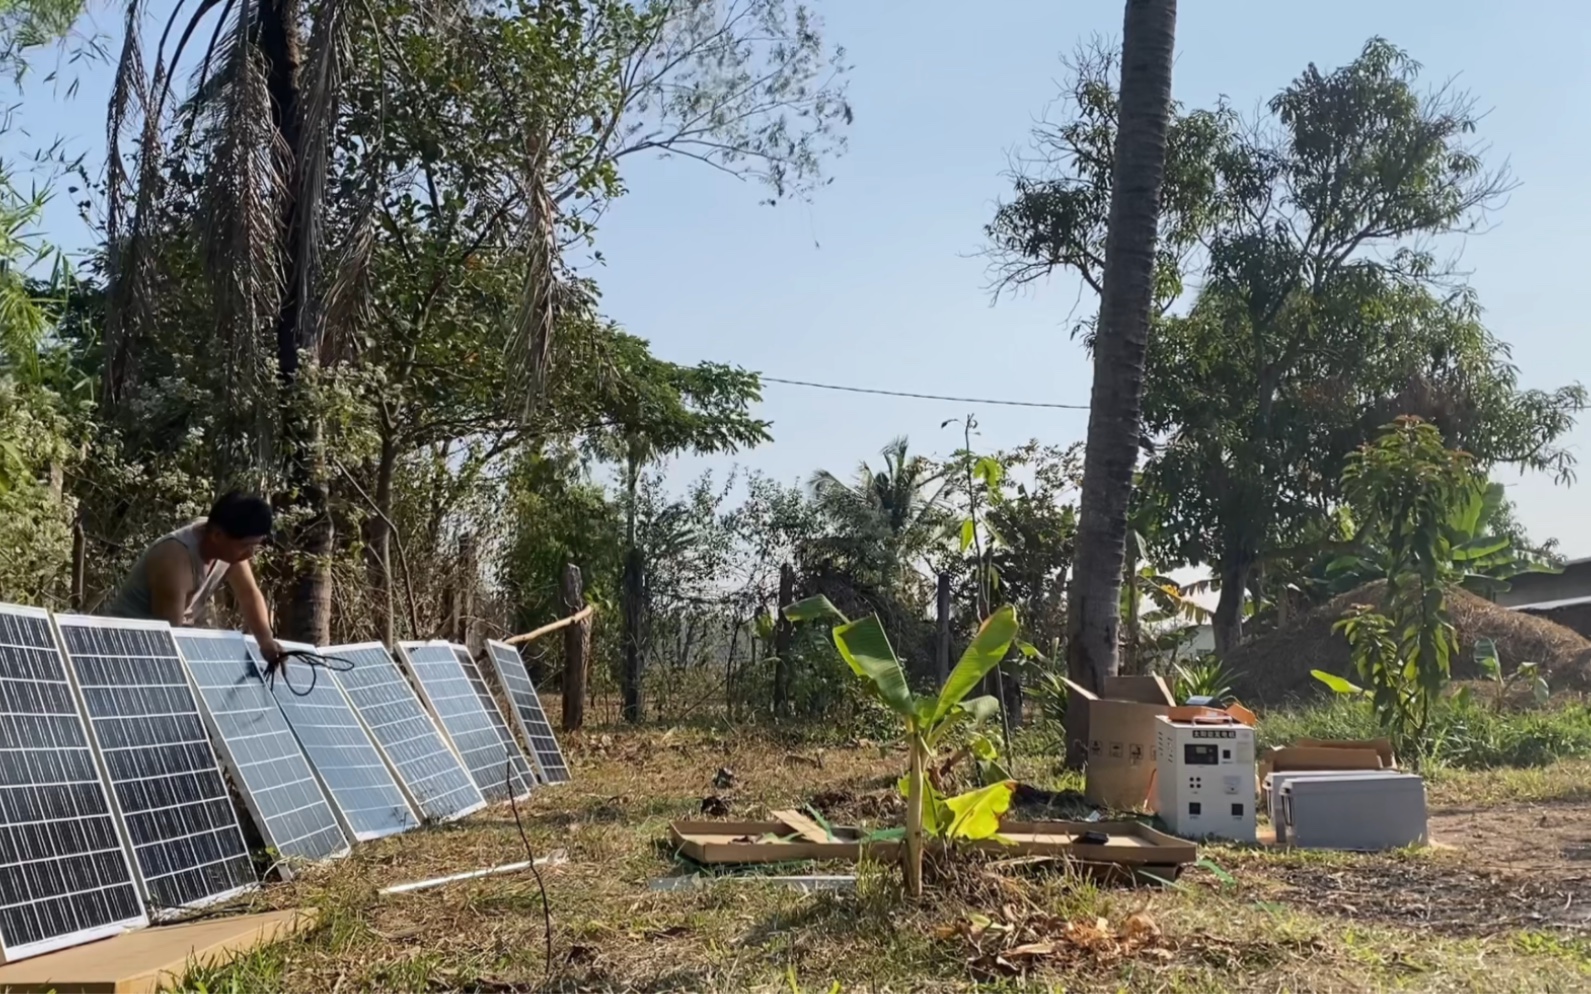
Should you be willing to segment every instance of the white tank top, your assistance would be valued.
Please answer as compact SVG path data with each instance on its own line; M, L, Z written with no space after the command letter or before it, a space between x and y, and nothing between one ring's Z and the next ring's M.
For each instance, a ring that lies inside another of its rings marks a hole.
M192 591L185 609L183 625L193 625L202 620L206 603L229 569L229 564L219 560L206 565L198 551L205 521L197 520L165 536L151 545L139 558L118 592L101 610L101 614L118 617L153 619L154 615L148 572L149 560L156 549L169 542L177 542L186 550L193 577Z

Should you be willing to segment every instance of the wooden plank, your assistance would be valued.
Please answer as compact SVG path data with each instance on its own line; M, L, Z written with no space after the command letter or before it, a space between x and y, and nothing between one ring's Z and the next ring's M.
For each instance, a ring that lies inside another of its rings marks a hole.
M829 832L811 818L800 812L792 809L771 811L772 817L808 841L821 844L834 841Z
M1191 863L1197 859L1197 845L1136 822L1008 822L1002 823L1001 834L1007 841L987 840L960 844L964 847L1014 856L1035 855L1059 856L1082 862L1134 866L1161 866ZM858 860L864 852L882 862L896 857L899 843L893 841L861 842L861 833L855 828L835 826L833 839L823 843L806 840L757 842L764 836L786 834L782 822L678 822L671 824L670 833L681 853L702 864L745 864L811 860ZM1102 845L1079 843L1076 838L1088 832L1103 832L1110 838Z
M250 952L312 927L318 915L313 909L289 909L258 914L209 919L131 931L112 938L0 966L0 991L17 994L153 994L163 986L173 986L194 966L220 967Z

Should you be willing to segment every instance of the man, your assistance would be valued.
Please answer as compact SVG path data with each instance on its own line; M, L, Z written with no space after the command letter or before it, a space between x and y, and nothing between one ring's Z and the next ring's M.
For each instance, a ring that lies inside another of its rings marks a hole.
M101 610L109 616L165 620L174 626L190 626L203 617L206 603L223 578L227 581L239 606L246 629L254 636L267 663L275 663L282 651L272 634L267 604L253 576L249 561L271 536L272 510L263 498L233 491L216 500L206 520L196 521L161 538L142 553L116 595Z

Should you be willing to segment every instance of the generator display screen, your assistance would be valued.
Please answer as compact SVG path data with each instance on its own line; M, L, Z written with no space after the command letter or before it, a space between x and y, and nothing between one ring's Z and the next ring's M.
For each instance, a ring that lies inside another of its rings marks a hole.
M1184 743L1184 765L1219 765L1219 757L1218 746L1213 743Z

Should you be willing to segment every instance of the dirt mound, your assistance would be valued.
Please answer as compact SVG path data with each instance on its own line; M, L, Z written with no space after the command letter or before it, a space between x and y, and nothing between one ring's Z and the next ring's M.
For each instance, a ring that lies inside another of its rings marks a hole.
M1352 672L1347 640L1332 631L1333 624L1354 604L1380 604L1384 599L1384 584L1377 582L1338 597L1312 611L1280 631L1267 633L1244 643L1225 660L1228 666L1239 674L1235 689L1243 701L1272 705L1328 692L1310 673L1316 669L1343 676ZM1449 595L1448 606L1461 646L1451 665L1454 679L1469 679L1480 675L1473 660L1474 643L1481 638L1493 639L1507 671L1522 661L1540 662L1554 690L1591 690L1591 642L1571 629L1539 617L1502 607L1461 589Z

